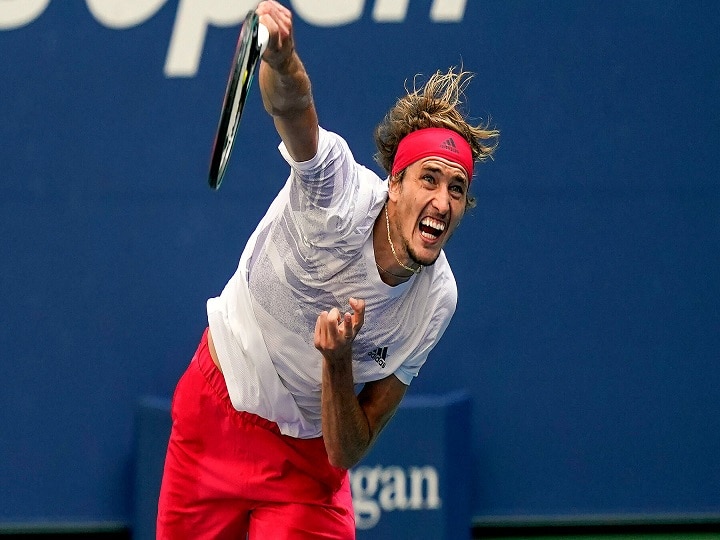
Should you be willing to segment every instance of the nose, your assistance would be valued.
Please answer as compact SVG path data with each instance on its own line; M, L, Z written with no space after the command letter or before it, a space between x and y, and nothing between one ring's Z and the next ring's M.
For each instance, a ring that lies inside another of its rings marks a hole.
M448 214L451 204L451 196L448 189L444 188L436 191L435 196L433 200L433 205L438 212L442 215Z

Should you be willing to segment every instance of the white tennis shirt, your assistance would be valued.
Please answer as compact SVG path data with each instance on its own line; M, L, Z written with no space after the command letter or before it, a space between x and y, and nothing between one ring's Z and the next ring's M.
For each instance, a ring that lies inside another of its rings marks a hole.
M208 321L233 406L276 422L283 434L301 438L321 436L321 354L314 346L314 329L319 312L337 307L343 312L350 311L348 299L352 296L366 301L365 323L353 343L353 375L358 391L362 384L392 375L409 385L446 329L455 310L457 298L456 282L443 252L435 263L401 285L390 287L381 280L375 262L372 230L387 198L387 182L356 162L346 142L339 136L320 128L318 153L311 161L294 162L282 143L279 150L291 167L290 176L245 246L238 268L220 295L207 301Z

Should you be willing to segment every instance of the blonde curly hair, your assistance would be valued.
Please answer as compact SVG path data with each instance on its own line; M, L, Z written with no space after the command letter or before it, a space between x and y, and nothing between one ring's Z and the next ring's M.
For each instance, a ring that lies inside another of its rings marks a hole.
M400 97L374 130L374 138L377 149L375 160L389 175L401 139L411 132L420 129L431 127L441 127L453 130L465 138L470 145L474 161L482 162L492 157L498 143L499 131L489 127L489 123L474 125L470 124L464 106L465 91L474 74L460 69L457 73L453 67L446 72L436 71L419 89L417 85L420 75L414 77L412 91L406 87L407 95ZM475 199L468 194L468 207L474 206ZM398 177L402 180L403 170Z

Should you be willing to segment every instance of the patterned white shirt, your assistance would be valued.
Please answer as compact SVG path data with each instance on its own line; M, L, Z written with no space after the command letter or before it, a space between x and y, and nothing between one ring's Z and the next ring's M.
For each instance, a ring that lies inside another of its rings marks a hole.
M352 296L366 300L365 322L353 344L353 374L356 385L394 375L405 384L410 384L449 324L457 303L457 285L443 252L435 263L401 285L390 287L381 280L376 267L373 246L373 226L387 198L387 182L356 162L344 139L321 128L317 155L307 162L294 162L281 143L280 151L291 167L290 176L246 245L237 270L219 297L208 300L208 320L233 406L276 422L284 434L302 438L321 436L321 356L313 344L314 329L319 312L337 307L343 312L350 311L348 299Z

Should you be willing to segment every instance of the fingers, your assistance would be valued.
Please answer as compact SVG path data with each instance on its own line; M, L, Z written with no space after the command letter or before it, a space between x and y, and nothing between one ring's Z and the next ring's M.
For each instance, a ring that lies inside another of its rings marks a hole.
M292 15L290 11L279 3L273 0L265 0L259 4L256 9L260 22L267 27L269 34L269 38L268 49L264 58L270 60L279 55L283 57L291 52L293 48L292 37Z
M364 300L351 297L349 300L350 307L354 310L353 319L354 334L356 335L364 324L365 308L366 305Z
M336 353L347 348L352 339L352 323L349 319L349 313L342 317L338 308L333 308L330 312L326 311L320 312L316 321L314 336L314 346L323 353Z
M316 321L315 332L316 339L319 334L322 330L322 326L323 322L327 316L327 312L326 311L322 311L318 316Z
M349 339L354 339L355 335L353 324L353 316L349 313L345 313L343 320L343 335L346 339L351 338Z
M320 312L316 320L314 336L314 343L315 347L321 350L326 350L346 347L354 340L364 323L365 304L364 300L351 298L350 303L353 313L350 312L342 314L338 308L333 308L329 311L324 311Z
M340 324L344 324L344 317L340 316L340 312L337 308L333 308L330 312L326 311L322 311L318 316L316 323L315 333L327 337L336 337L339 333Z
M317 349L322 350L326 341L325 337L324 326L324 321L326 320L328 312L322 311L317 318L316 323L314 334L314 345Z

